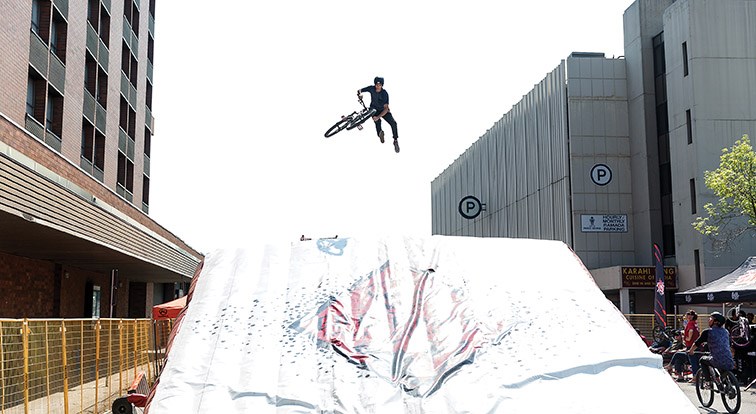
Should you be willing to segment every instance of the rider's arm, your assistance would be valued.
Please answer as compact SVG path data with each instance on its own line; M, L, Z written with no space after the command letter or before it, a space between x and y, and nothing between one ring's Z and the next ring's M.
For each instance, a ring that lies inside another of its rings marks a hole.
M690 349L687 353L692 354L697 348L701 346L706 342L708 341L708 337L709 329L705 329L701 334L696 341L692 344Z
M377 117L381 118L386 114L389 112L389 108L388 104L385 104L384 107L383 111L379 114L378 113Z

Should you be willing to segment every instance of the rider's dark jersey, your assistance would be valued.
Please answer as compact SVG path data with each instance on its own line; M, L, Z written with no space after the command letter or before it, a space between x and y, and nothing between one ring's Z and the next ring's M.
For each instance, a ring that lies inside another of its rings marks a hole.
M699 349L701 344L706 342L712 357L712 365L717 368L731 370L734 368L734 362L730 347L730 338L729 333L725 328L715 326L704 330L695 343Z
M377 112L376 115L380 114L384 110L384 105L389 103L389 96L386 90L382 88L381 92L377 92L374 86L368 86L361 89L360 92L369 92L371 96L370 108L374 108Z

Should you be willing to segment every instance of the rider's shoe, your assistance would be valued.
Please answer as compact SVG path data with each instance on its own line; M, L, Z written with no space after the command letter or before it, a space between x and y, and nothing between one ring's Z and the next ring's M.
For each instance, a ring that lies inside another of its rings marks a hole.
M378 134L379 138L381 143L384 143L385 142L384 137L384 131L380 131Z
M398 153L400 152L400 148L398 143L398 139L396 137L393 141L394 148L396 153Z

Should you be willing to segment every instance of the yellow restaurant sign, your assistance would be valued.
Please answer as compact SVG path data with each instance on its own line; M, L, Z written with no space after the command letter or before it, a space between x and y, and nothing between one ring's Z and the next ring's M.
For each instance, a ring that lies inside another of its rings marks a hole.
M655 288L655 266L633 266L631 267L621 267L622 275L622 287L629 288ZM677 289L676 267L670 266L668 267L664 267L665 281L665 289Z

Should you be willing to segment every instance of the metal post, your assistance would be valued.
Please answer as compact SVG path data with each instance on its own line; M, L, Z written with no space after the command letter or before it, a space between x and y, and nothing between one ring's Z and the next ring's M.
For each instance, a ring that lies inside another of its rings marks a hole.
M51 394L50 389L50 382L49 361L50 357L49 356L49 347L48 326L48 322L47 319L44 323L45 337L45 358L46 380L47 402L48 414L51 409L50 402L50 398Z
M69 383L68 372L67 355L66 334L66 330L65 321L61 321L62 345L62 352L63 374L63 384L64 406L64 410L65 414L68 414L69 402L68 389Z
M137 355L138 339L139 337L138 332L137 321L133 319L133 325L134 345L133 349L134 367L134 374L133 378L136 378L138 370L138 353Z
M145 321L142 325L143 325L144 335L144 339L145 343L142 349L146 356L147 376L147 381L148 385L151 384L152 379L150 362L149 343L149 328L150 330L149 322Z
M116 289L115 285L117 277L117 274L118 270L116 269L112 269L111 272L111 284L110 289L109 312L109 318L113 318L113 312L115 301L114 297Z
M80 327L80 353L79 362L80 384L80 407L83 408L84 406L84 345L84 320L81 320Z
M29 414L29 370L28 329L28 320L24 317L22 325L22 330L23 356L23 380L24 412L25 414Z
M123 324L123 320L119 320L118 330L119 332L119 389L118 393L120 394L123 389L123 377L122 379L124 369L124 365L123 361L124 357L123 346L123 337L124 333Z
M5 389L4 366L4 361L3 338L3 332L2 321L0 321L0 395L0 414L5 414L4 406L5 408Z
M95 390L95 395L94 414L98 414L99 398L99 371L100 349L100 320L98 319L95 326Z

